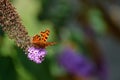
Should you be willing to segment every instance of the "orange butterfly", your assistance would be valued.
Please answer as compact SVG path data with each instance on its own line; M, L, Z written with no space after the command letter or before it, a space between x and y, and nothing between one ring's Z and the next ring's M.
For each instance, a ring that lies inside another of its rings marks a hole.
M32 42L35 47L40 48L47 48L45 47L50 46L56 44L55 42L46 42L49 36L50 32L48 29L44 32L40 32L40 35L36 34L38 35L33 36Z

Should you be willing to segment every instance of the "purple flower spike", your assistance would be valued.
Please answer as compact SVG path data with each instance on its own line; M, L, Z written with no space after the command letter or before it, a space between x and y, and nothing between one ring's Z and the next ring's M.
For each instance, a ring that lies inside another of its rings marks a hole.
M95 70L94 65L92 62L93 61L91 61L84 56L76 53L76 52L69 48L65 48L58 57L58 61L60 65L64 67L68 72L78 75L87 77L88 76L92 75L93 74Z
M29 48L28 49L28 58L33 61L37 63L41 63L43 61L46 54L46 50L44 49L32 47L31 47Z

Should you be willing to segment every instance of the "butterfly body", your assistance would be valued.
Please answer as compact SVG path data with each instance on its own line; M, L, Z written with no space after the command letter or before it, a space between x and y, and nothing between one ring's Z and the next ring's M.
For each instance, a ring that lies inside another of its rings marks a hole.
M44 32L40 32L40 35L36 34L38 35L33 36L32 43L35 47L40 48L46 48L48 46L54 45L56 43L54 42L47 42L48 37L49 37L50 32L51 31L47 30Z

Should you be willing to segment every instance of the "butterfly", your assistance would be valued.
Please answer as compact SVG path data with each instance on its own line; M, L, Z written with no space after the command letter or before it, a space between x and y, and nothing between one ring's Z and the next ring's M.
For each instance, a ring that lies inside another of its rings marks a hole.
M40 35L36 34L38 35L33 36L32 43L35 47L40 48L46 48L47 46L51 46L57 43L53 42L47 42L48 36L49 38L50 30L46 29L48 30L45 30L43 33L41 30Z

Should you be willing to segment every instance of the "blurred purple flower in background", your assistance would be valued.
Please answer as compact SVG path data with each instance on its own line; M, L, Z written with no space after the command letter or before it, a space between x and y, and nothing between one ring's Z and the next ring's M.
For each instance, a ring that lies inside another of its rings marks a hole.
M95 69L95 65L88 59L86 59L88 58L84 56L77 53L73 50L71 48L67 48L62 51L64 52L60 52L62 53L58 56L58 61L60 65L64 67L67 71L73 74L80 76L88 77L92 75L93 73L94 75Z
M102 64L98 67L97 72L98 77L99 75L100 80L108 80L108 76L107 63L104 58L102 58L101 63Z
M41 63L43 61L46 54L46 50L44 49L32 47L31 47L29 48L28 49L28 58L33 61L37 63Z

